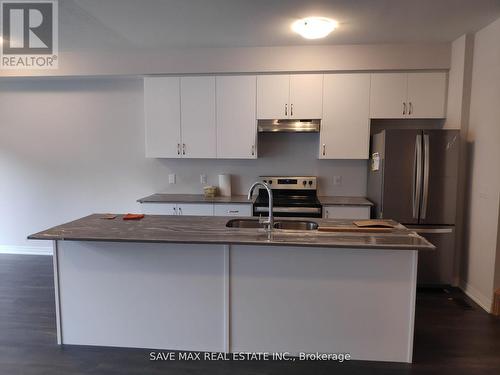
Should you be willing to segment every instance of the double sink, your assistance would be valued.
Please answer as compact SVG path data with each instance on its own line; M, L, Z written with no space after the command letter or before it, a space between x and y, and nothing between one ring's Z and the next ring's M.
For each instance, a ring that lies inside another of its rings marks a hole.
M278 221L274 222L274 229L291 230L315 230L319 227L317 223L312 221L294 220L289 220L285 221ZM265 228L266 224L254 219L233 219L226 222L226 227L235 228Z

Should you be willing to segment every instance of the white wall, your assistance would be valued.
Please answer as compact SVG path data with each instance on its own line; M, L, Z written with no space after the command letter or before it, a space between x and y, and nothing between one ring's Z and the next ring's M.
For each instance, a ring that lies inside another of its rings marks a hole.
M430 44L388 44L354 45L298 46L229 48L197 48L171 49L167 51L136 50L130 51L113 50L97 51L85 49L75 52L60 52L59 68L54 70L0 70L0 76L82 76L115 75L170 74L274 72L299 72L306 71L397 70L448 69L450 61L450 43L432 43Z
M460 266L464 249L464 232L466 201L467 157L467 138L470 108L474 34L466 34L452 42L450 68L448 79L447 117L443 127L446 129L460 129L460 149L457 194L457 213L455 231L456 235L455 248L453 284L460 285Z
M466 250L464 254L463 264L462 285L466 292L486 309L490 311L494 284L495 262L500 262L496 257L498 233L500 189L500 45L500 18L493 23L476 33L474 40L474 47L469 127L467 137L469 166L468 185L468 205L466 228Z
M340 195L366 195L366 161L339 161L317 160L318 134L270 134L259 137L259 160L190 160L146 159L144 149L142 78L105 79L101 78L37 79L4 79L0 81L0 178L0 251L14 248L25 251L33 250L30 246L46 246L50 244L24 240L28 234L95 212L115 212L138 211L137 199L155 192L174 192L201 193L200 173L208 174L208 183L217 184L217 173L234 173L233 192L243 194L256 177L262 174L320 175L320 193ZM168 185L168 173L177 173L177 185ZM333 185L333 175L342 175L343 183L339 186Z

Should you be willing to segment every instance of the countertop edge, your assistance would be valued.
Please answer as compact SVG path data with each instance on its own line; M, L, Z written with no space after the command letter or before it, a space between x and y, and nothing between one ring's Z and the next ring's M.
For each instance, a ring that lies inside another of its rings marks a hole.
M145 197L137 199L136 202L143 204L179 203L208 204L252 204L252 201L248 201L244 195L236 195L228 197L219 196L212 198L206 198L201 194L194 194L156 193ZM364 196L318 196L320 203L325 206L342 206L365 207L371 207L375 205Z
M27 239L32 240L68 241L81 242L110 242L125 243L129 242L134 243L157 243L188 244L241 245L289 247L304 247L323 248L340 249L363 250L380 250L403 251L432 251L437 248L433 245L429 246L417 247L410 246L380 245L373 244L368 247L364 247L359 245L334 245L330 244L294 242L293 241L281 242L243 241L245 240L231 241L221 241L217 240L209 241L191 240L187 241L177 240L159 240L137 239L123 239L83 238L61 237L50 236L44 237L38 237L34 234L27 237Z

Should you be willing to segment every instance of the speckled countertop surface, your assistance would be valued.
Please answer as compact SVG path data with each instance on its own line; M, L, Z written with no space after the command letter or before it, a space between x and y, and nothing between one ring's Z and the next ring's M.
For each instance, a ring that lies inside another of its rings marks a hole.
M319 196L318 198L322 205L329 205L362 206L373 206L373 203L364 197L344 196Z
M124 221L122 214L111 220L103 219L104 214L94 214L29 236L28 239L47 240L134 242L176 243L237 244L287 246L316 247L370 249L421 250L431 250L435 247L422 237L398 224L392 233L359 233L306 231L278 230L268 233L263 229L253 229L229 228L225 226L227 221L235 218L206 216L178 216L146 215L142 220L134 221ZM321 226L353 226L352 221L346 220L322 219L311 219ZM288 219L281 218L276 221L283 221Z
M176 194L158 193L136 200L141 203L249 203L247 204L253 203L248 200L246 195L235 195L228 197L219 196L212 198L206 198L201 194ZM318 198L323 205L335 205L358 206L371 206L374 204L364 197L334 196L319 196Z
M136 200L141 203L244 203L251 204L252 202L248 200L246 195L235 195L227 197L218 196L211 198L207 198L201 194L176 194L158 193Z

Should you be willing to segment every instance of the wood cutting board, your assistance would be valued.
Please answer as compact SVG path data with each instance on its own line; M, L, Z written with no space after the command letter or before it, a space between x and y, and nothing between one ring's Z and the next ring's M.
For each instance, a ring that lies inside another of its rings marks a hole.
M388 228L378 227L357 227L335 226L319 226L317 231L332 232L340 232L363 233L389 233L393 231L393 227Z

